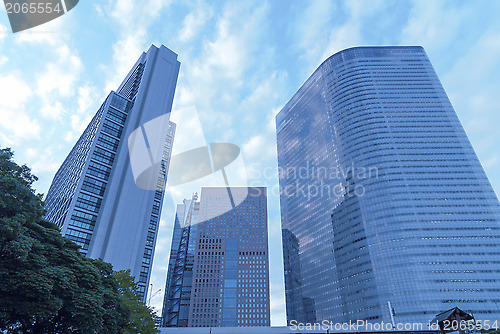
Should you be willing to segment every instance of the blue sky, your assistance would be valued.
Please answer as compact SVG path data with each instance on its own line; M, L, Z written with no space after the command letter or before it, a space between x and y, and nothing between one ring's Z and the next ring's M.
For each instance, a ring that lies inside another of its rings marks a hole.
M0 146L14 148L17 163L27 163L40 178L35 186L39 192L46 193L55 172L109 91L116 88L140 54L152 44L164 44L178 54L181 66L173 109L196 106L207 142L229 142L240 145L245 166L276 167L274 116L323 60L334 53L348 47L360 45L423 45L443 84L496 192L500 193L500 103L500 36L500 1L376 0L342 1L238 1L84 0L69 13L51 22L25 32L12 34L4 9L0 11ZM269 213L272 325L285 325L279 204L277 196L269 195ZM167 197L164 206L152 277L153 290L163 289L150 302L157 310L161 308L175 204ZM272 187L277 185L276 175L251 181Z

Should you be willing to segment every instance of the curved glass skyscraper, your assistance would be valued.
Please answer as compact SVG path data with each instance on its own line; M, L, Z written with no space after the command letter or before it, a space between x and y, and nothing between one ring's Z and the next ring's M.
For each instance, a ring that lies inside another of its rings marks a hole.
M303 322L327 320L338 322L361 319L373 322L391 322L391 312L396 323L422 322L427 323L438 313L456 307L469 311L479 320L499 320L500 313L500 204L442 86L422 47L357 47L338 52L326 60L312 75L276 117L285 267L286 296L288 321L295 320Z

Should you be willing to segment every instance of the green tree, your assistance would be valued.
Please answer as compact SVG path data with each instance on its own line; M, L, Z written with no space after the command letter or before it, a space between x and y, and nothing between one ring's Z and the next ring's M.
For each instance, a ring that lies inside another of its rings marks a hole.
M158 333L148 326L140 326L137 321L138 317L148 324L153 321L150 310L131 296L129 291L136 291L137 285L128 273L113 272L111 265L102 261L87 258L78 250L79 246L61 236L59 228L42 217L44 213L42 195L35 193L31 186L37 179L27 166L19 166L12 160L13 154L10 149L0 149L0 330L5 330L9 333L132 333Z
M130 272L128 271L119 271L115 273L115 278L118 283L120 298L122 305L127 311L128 315L128 319L127 323L122 330L121 333L125 334L142 333L159 333L155 326L154 319L155 313L140 301L140 297L138 293L138 286L133 277L130 276Z

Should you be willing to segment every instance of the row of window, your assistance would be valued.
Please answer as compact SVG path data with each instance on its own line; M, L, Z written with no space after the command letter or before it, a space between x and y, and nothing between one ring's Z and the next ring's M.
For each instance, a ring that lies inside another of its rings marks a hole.
M94 150L93 157L96 160L104 163L112 167L115 156L115 154L97 146L96 146Z
M123 130L123 127L107 119L105 119L103 125L102 131L111 135L115 137L120 138Z
M106 117L120 124L124 125L126 121L127 115L120 112L111 108L110 108L107 113Z
M65 236L69 239L80 245L84 250L88 250L91 238L91 234L75 230L68 228Z
M74 210L72 215L70 219L69 225L77 227L79 227L92 231L94 228L97 218L97 216L92 214L86 213L78 210Z
M86 176L83 182L82 186L82 190L95 194L99 196L103 196L106 187L106 183L92 178L87 176Z
M78 207L86 210L95 212L99 212L100 207L102 200L102 199L87 194L81 193L80 193L77 198L76 207Z
M97 177L107 181L109 177L111 172L111 168L100 164L93 161L89 162L88 171L89 174Z
M116 152L117 149L119 144L119 139L114 138L102 132L98 138L97 144L112 151Z
M161 200L163 196L162 191L156 189L154 196L154 200L152 210L150 217L149 230L146 237L146 247L144 251L142 262L144 264L141 269L139 281L141 283L147 283L148 276L149 272L149 266L151 266L151 262L155 238L159 213L161 204ZM145 293L141 293L141 297L143 297ZM145 286L144 289L145 292Z

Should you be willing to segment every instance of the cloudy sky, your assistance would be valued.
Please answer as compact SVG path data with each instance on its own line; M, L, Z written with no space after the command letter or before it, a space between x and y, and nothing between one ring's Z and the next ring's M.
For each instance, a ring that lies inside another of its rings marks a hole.
M12 34L5 10L0 11L0 146L14 148L16 162L28 164L40 179L35 185L38 192L46 193L55 172L109 91L116 88L140 54L152 44L166 46L178 54L181 67L173 108L196 107L206 142L230 142L241 146L245 166L276 167L274 116L325 58L347 47L362 45L421 45L425 48L496 191L500 193L500 91L500 1L376 0L342 1L325 0L307 1L240 1L84 0L69 13L51 22L25 32ZM272 325L285 325L284 294L278 197L271 193L268 203L270 241ZM152 276L153 292L163 289L152 298L151 304L161 310L174 213L172 198L166 197ZM270 174L255 181L272 188L277 184L276 175Z

